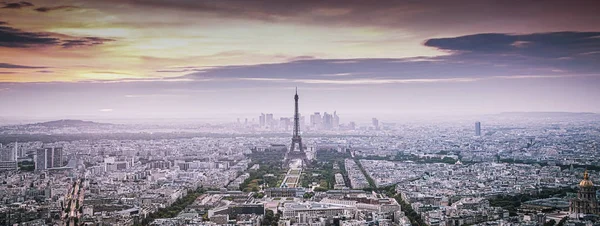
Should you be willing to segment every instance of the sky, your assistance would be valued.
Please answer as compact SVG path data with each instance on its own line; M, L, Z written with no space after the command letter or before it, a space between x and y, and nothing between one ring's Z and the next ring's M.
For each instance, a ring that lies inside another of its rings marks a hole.
M0 117L41 118L183 118L243 115L251 116L265 111L292 116L294 89L299 88L301 113L337 111L341 115L360 115L483 114L518 111L600 112L600 25L599 2L591 0L507 0L503 1L471 0L442 1L430 0L314 0L292 1L268 0L80 0L46 0L8 1L0 1Z

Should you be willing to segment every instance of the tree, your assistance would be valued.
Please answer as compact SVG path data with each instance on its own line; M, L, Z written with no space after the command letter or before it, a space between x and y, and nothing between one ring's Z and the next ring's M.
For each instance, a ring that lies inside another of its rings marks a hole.
M560 220L557 226L563 226L566 222L568 220L568 216L566 216Z
M550 220L544 223L544 226L554 226L556 223L557 222L553 219Z
M253 196L254 198L258 198L259 199L264 197L266 195L262 192L256 192L258 193L254 193Z
M277 222L274 222L275 218L274 214L272 210L266 210L264 218L262 225L277 225Z
M154 219L161 218L171 218L176 216L189 205L195 201L197 197L204 193L204 189L200 188L196 190L188 193L186 196L179 199L170 206L166 208L161 208L156 212L150 214L146 219L142 220L142 225L149 225Z
M314 195L314 193L312 192L308 192L304 194L303 197L303 198L308 199L312 198Z
M321 187L318 187L314 188L314 191L317 192L323 192L328 191L328 189Z

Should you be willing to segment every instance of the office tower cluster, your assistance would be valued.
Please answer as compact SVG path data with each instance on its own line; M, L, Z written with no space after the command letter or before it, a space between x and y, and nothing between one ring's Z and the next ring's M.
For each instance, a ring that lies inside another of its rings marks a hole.
M310 123L311 129L316 130L336 130L340 129L340 119L335 110L333 114L331 114L324 112L321 116L320 112L315 112L310 118Z
M263 112L259 118L259 124L260 128L269 129L274 129L278 127L280 123L278 122L274 119L274 115L271 113L269 113L265 114ZM280 121L291 120L288 118L281 118ZM286 126L284 125L283 125L284 127Z
M319 130L352 130L357 126L352 122L345 126L340 123L340 117L335 110L332 114L325 112L315 112L309 116L308 126L304 116L298 114L299 125L301 130L310 130L314 131ZM272 113L262 113L259 117L259 128L267 130L280 131L291 131L294 127L294 117L282 117L278 119L275 118Z
M63 166L63 149L60 147L48 147L44 148L41 148L36 150L35 162L35 169L38 170L44 170L54 168L58 168Z

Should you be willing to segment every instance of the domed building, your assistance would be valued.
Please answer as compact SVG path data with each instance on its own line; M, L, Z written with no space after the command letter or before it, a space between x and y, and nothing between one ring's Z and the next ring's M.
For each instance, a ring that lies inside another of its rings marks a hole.
M579 189L578 193L577 198L572 199L570 203L570 213L578 216L582 215L593 214L597 215L600 211L597 198L596 197L596 190L594 185L590 179L587 170L584 173L584 178L579 184Z

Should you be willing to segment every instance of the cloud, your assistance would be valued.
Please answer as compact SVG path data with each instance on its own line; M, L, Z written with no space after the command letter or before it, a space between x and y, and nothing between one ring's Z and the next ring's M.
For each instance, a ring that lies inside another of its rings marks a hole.
M37 71L35 72L42 73L52 73L55 71L47 70L39 70L41 71Z
M0 63L0 68L20 69L44 69L49 67L30 66L20 65L19 65L4 63Z
M65 48L86 47L94 46L103 44L107 42L111 42L116 40L112 39L95 37L84 37L82 38L70 40L64 40L61 46Z
M162 73L174 73L191 72L202 72L206 70L200 69L180 69L178 70L158 70L155 72Z
M246 82L250 85L258 83L292 83L347 85L370 85L393 84L428 83L445 82L475 82L487 76L504 76L516 74L539 72L531 69L513 68L503 68L492 70L493 65L474 65L458 62L453 59L446 58L435 61L418 61L391 59L354 59L350 61L343 59L324 59L306 60L283 63L242 66L232 66L209 69L201 73L192 73L183 77L194 81L202 79L226 83ZM481 71L489 71L484 77Z
M378 0L376 5L370 1L356 0L332 0L328 1L314 0L292 1L268 0L231 0L209 1L174 0L169 1L157 0L105 0L121 7L125 6L171 12L193 12L208 17L254 20L270 22L297 23L325 26L361 26L394 28L439 34L443 31L450 31L456 33L472 32L478 28L488 31L501 29L501 32L520 30L556 30L589 28L600 22L596 10L600 5L598 1L592 0L575 0L567 2L560 0L530 1L508 0L499 2L493 1L467 0L455 0L452 5L442 4L438 1L418 1ZM569 18L569 22L562 19ZM579 21L588 21L583 24Z
M4 3L5 6L1 8L8 9L18 9L22 8L35 6L34 5L34 4L24 1L20 1L22 2L8 3Z
M600 54L589 54L600 51L600 39L596 38L600 32L556 32L552 33L518 34L478 34L456 37L425 40L424 45L448 51L450 55L431 57L419 57L399 59L302 59L291 62L242 66L229 66L206 69L199 73L190 73L182 78L194 80L198 79L233 83L237 81L259 83L296 83L354 85L401 84L447 82L473 82L491 79L552 79L579 76L598 76L600 58ZM566 61L563 57L570 57Z
M514 68L542 68L547 71L552 72L577 73L594 73L600 70L600 54L588 54L600 51L600 39L596 38L600 35L600 32L552 32L550 33L518 34L503 34L499 33L479 34L447 38L440 38L427 40L424 45L451 52L447 59L463 61L473 64L478 63L493 63L497 65L503 65Z
M8 72L0 71L0 74L14 74L17 72Z
M135 74L121 72L111 71L94 71L91 73L100 74L111 74L126 75L133 75Z
M287 60L292 61L308 60L317 59L316 57L312 56L295 56L297 57L293 57Z
M600 39L594 37L600 36L600 32L553 32L551 33L519 34L479 34L448 38L431 39L426 41L425 45L443 50L463 52L479 54L506 54L537 57L544 58L551 58L570 57L596 51L600 51Z
M78 9L81 7L65 5L60 5L62 6L46 7L40 7L35 9L36 11L44 13L53 11L62 10L70 11L71 10Z
M107 42L116 41L113 39L94 37L73 37L55 33L45 32L29 32L7 26L7 22L0 22L0 47L17 48L51 47L56 46L66 48L80 47L87 46L87 47L99 45Z
M115 109L104 108L106 109L99 109L100 112L111 112Z
M6 26L5 27L6 23L0 23L0 47L21 48L33 47L40 46L50 46L60 44L60 39L53 37L49 33L37 32L26 32L21 30Z

